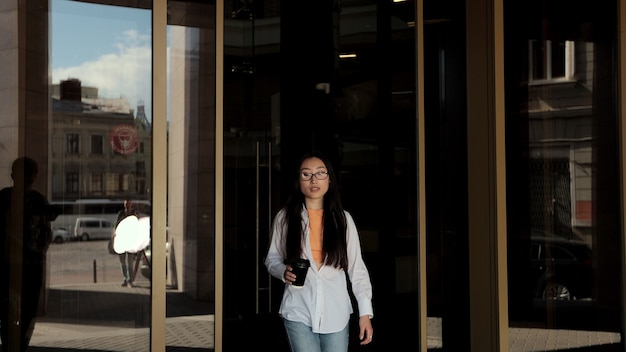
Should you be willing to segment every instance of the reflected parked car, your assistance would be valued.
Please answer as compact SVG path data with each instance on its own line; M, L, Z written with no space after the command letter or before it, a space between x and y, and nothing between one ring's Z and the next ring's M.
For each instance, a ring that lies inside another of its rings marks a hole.
M73 236L71 236L69 231L65 228L58 228L56 227L52 229L53 234L52 239L53 243L58 243L58 244L73 240Z
M81 217L76 219L75 230L74 234L75 238L82 241L93 240L102 240L104 239L109 240L113 234L114 226L112 222L106 219L86 217Z
M534 283L534 297L549 300L566 300L587 299L592 297L593 278L592 257L592 249L586 242L578 240L570 240L556 235L534 234L531 238L531 265Z

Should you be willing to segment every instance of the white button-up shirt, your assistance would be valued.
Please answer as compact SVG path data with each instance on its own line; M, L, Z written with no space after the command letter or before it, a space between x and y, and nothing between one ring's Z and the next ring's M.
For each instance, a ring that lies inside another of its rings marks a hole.
M347 287L347 282L344 270L332 266L322 265L319 269L312 263L308 270L304 286L298 289L286 283L279 312L280 316L287 320L300 322L312 327L312 331L316 333L331 333L341 331L348 323L350 315L353 311ZM360 316L367 315L373 318L372 295L372 288L368 271L362 258L359 236L353 219L349 213L345 212L347 227L347 244L348 272L352 285L352 289L356 299ZM284 261L286 255L285 248L287 228L283 221L285 213L284 209L279 212L274 220L270 245L265 261L269 273L274 277L284 281L284 272L286 268ZM305 233L303 254L310 262L314 263L310 244L309 218L305 206L301 214Z

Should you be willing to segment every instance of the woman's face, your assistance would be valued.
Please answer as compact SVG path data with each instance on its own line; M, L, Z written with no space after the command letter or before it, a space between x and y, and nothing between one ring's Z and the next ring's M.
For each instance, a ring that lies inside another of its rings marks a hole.
M326 166L320 158L312 157L303 161L300 167L300 176L299 174L300 189L304 196L308 200L322 200L329 188L330 179L328 175Z

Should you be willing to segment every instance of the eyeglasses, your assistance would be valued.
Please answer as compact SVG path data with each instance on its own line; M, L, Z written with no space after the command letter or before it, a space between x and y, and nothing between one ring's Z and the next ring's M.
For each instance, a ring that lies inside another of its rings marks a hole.
M319 172L312 173L308 172L304 172L300 173L300 180L305 181L310 181L314 175L317 180L324 180L328 178L328 172L326 171L317 171Z

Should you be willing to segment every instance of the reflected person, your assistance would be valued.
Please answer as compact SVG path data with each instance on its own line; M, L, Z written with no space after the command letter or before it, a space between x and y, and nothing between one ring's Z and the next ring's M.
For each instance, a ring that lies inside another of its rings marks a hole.
M13 186L0 190L0 251L2 260L0 296L0 334L3 351L26 351L33 332L44 280L44 275L46 254L52 238L50 223L59 214L49 203L45 196L32 188L38 173L37 163L29 157L20 157L13 162L11 172Z
M122 287L132 287L133 271L134 265L137 255L136 253L125 252L118 255L119 257L120 265L123 277ZM120 222L129 216L138 216L138 215L133 205L133 201L127 198L124 202L124 209L120 210L117 215L117 220L115 226L116 230Z

